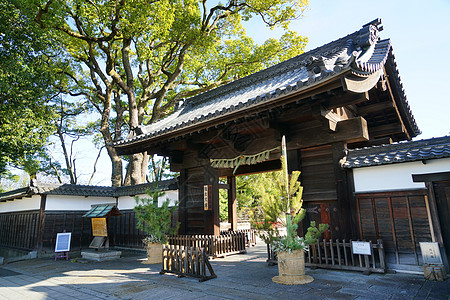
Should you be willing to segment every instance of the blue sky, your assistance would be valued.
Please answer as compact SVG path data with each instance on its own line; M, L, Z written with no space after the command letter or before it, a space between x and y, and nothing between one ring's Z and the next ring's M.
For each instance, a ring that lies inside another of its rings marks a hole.
M306 51L313 49L358 30L365 24L377 18L381 18L384 29L381 33L381 39L390 38L401 78L412 112L422 133L414 140L442 136L450 134L450 93L448 89L450 85L450 73L447 69L450 65L450 0L409 1L403 0L379 0L375 1L361 0L310 0L310 5L303 18L292 22L291 29L309 38L309 42ZM247 27L247 33L260 43L270 37L276 37L280 35L281 31L265 29L260 26Z
M292 22L291 29L309 38L307 51L349 34L361 28L361 26L377 18L381 18L384 28L381 34L381 39L390 38L407 98L414 116L419 127L423 133L414 139L422 139L450 134L450 119L449 110L450 94L448 88L450 84L450 72L446 69L450 64L450 0L411 1L401 0L379 0L375 1L357 0L310 0L310 5L303 18ZM97 151L93 146L83 143L82 149L77 150L78 164L78 170L84 169L86 175L81 178L80 183L85 185L89 179ZM279 30L271 30L263 27L262 23L254 21L247 28L247 33L259 43L263 43L268 38L277 38L283 33ZM104 185L110 185L111 164L105 150L103 151L93 184Z

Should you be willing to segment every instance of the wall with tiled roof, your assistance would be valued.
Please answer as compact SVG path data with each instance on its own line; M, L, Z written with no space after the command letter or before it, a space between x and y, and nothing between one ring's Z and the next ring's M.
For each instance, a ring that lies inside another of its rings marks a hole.
M356 193L369 192L380 192L402 190L425 189L425 184L422 182L413 182L412 178L412 174L436 173L450 170L450 158L428 160L425 165L420 161L407 162L395 164L380 165L369 167L353 169L353 176Z
M411 174L420 174L445 172L450 170L450 136L443 137L435 138L370 147L358 149L349 150L343 161L342 166L348 169L353 169L353 175L355 186L355 192L362 192L386 191L425 188L424 183L413 183Z
M343 165L344 168L356 168L379 165L392 164L406 162L450 157L450 136L446 136L442 137L406 142L376 146L364 148L349 150L345 158Z
M50 184L33 181L29 187L3 193L0 193L0 213L17 211L36 210L40 209L41 194L47 195L45 211L82 211L89 210L93 204L97 204L114 203L118 202L119 209L133 209L135 205L134 196L138 195L145 198L147 190L156 188L151 183L132 186L118 187L90 186L84 185L58 184ZM161 203L168 197L173 204L178 200L177 179L173 179L160 182L158 189L166 191L166 195L160 198Z

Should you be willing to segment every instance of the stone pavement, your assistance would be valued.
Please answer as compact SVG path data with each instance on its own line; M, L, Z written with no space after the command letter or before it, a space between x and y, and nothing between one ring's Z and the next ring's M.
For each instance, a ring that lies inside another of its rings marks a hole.
M422 275L400 274L372 274L368 276L358 272L334 271L319 269L313 270L307 269L307 273L316 279L308 285L287 286L275 284L270 279L277 274L277 266L269 266L265 263L266 253L264 245L250 248L247 254L235 255L210 261L218 278L201 283L195 278L179 278L173 275L159 275L160 265L144 265L145 256L143 252L125 252L123 257L118 261L110 262L84 262L78 259L69 261L59 260L55 262L52 258L42 258L11 263L0 267L0 299L154 299L324 299L450 299L450 280L443 282L425 281Z

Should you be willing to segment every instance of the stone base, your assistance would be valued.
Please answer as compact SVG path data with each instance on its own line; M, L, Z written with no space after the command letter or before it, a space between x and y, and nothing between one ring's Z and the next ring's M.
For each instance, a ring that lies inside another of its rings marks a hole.
M108 261L120 259L122 253L121 251L111 250L101 251L87 250L83 250L85 251L81 251L82 258L87 260L100 261L98 262L104 261Z
M442 265L424 265L423 268L424 272L424 276L426 280L437 281L442 281L446 280L447 276L445 267Z
M314 278L308 275L279 275L272 278L272 281L279 284L290 285L295 285L311 283L314 279Z

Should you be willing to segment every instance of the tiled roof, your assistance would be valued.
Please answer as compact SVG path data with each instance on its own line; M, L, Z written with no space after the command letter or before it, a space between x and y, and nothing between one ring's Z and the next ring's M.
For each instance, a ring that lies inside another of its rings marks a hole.
M142 184L130 186L115 187L97 186L66 184L55 184L43 183L33 180L29 187L19 189L3 193L0 193L0 201L10 200L21 197L30 196L36 194L61 195L100 197L111 197L130 196L144 194L147 190L151 190L155 187L153 183ZM177 189L177 179L172 179L168 180L160 181L158 188L164 191L173 189Z
M442 158L450 157L450 136L444 136L446 137L435 138L423 140L406 142L376 146L350 150L349 149L342 165L345 168L354 168L390 164L395 163Z
M387 60L392 64L397 76L396 81L401 85L393 56L389 39L381 40L377 37L382 29L381 20L377 19L355 32L342 38L276 65L225 85L186 100L182 106L169 116L152 124L137 128L134 132L136 136L115 142L113 145L118 148L145 140L149 140L182 130L197 124L207 123L269 102L281 97L296 93L333 78L349 70L361 76L367 76L383 68ZM408 115L408 121L415 132L414 136L420 133L411 113L403 90L399 89L401 93L402 106Z

